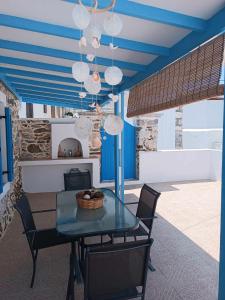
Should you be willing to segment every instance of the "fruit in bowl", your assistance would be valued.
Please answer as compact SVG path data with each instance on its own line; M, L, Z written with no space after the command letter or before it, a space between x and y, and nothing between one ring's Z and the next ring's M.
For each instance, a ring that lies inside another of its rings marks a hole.
M95 209L100 208L103 206L104 194L102 191L98 190L89 190L85 191L82 191L77 193L76 195L76 199L80 208Z

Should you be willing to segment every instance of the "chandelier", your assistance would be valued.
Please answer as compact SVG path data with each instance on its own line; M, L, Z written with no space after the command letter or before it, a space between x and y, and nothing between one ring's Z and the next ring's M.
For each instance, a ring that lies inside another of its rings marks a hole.
M111 37L111 40L108 45L111 55L111 65L106 68L103 73L105 82L112 88L108 96L110 101L117 102L119 98L113 91L113 87L121 83L123 76L122 70L118 66L114 65L114 51L118 50L118 46L114 44L114 38L120 34L123 28L123 23L119 15L114 13L114 7L116 3L116 0L111 0L110 4L105 7L99 6L99 0L92 0L92 6L85 5L83 0L78 0L78 3L73 6L72 17L76 26L80 31L80 39L78 43L80 50L80 61L74 63L72 67L72 73L73 77L76 81L81 83L81 90L79 94L81 101L86 97L87 93L95 97L96 101L89 106L93 107L97 107L97 98L101 90L102 86L100 75L98 70L97 53L98 50L101 46L101 38L103 33ZM113 133L108 129L112 120L114 125L118 123L118 119L110 119L105 120L107 131L111 134L121 131L122 126L121 125L114 128ZM95 15L100 13L105 14L103 24L99 24ZM75 129L79 129L77 125Z

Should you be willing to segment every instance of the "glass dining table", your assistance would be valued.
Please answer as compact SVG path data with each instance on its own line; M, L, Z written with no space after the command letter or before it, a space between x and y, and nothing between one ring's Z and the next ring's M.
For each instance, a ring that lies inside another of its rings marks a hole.
M76 252L77 242L79 239L84 237L119 233L117 232L125 233L130 230L136 229L139 225L139 221L116 196L112 190L108 189L100 189L104 194L104 207L93 210L79 208L76 199L76 194L80 191L64 191L57 193L56 202L56 228L59 234L70 236L74 238L74 242L71 243L70 266L70 273L67 290L67 299L74 299L74 265L75 267L75 274L79 282L79 265Z

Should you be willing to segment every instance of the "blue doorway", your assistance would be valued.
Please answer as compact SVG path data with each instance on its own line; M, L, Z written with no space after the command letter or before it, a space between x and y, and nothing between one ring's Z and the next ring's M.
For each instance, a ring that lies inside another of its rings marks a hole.
M124 121L124 154L125 152L124 159L124 177L126 180L131 179L136 179L136 128L128 123ZM114 154L114 136L112 136L102 132L102 138L104 135L107 139L102 139L101 158L101 181L111 181L115 179L115 175Z

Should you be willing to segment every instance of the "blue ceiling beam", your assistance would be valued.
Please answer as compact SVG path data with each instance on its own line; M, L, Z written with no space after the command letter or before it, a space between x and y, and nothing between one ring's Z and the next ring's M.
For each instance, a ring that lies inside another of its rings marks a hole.
M20 76L29 77L37 79L44 79L52 81L56 81L64 83L70 83L74 84L76 81L72 78L56 75L46 74L45 73L33 72L25 70L13 69L15 68L1 67L0 65L0 75L1 73L5 74L16 75ZM102 83L103 87L109 87L108 85L104 85L104 83ZM129 77L124 76L124 80ZM104 90L103 91L104 93Z
M14 65L36 69L41 69L49 71L64 73L70 74L72 79L72 69L69 67L62 66L53 64L39 62L37 61L27 60L19 58L16 58L4 56L0 56L0 63L5 64ZM110 87L107 83L103 82L102 83L102 87L105 88L110 88ZM80 83L74 80L73 79L74 83L80 84ZM50 77L52 76L50 75L49 75Z
M207 27L205 31L201 33L195 32L191 33L171 48L170 52L171 52L170 56L166 58L167 57L160 57L155 60L147 66L145 72L140 72L124 82L119 88L119 91L123 91L131 88L135 85L162 69L171 63L185 55L200 45L206 42L210 39L219 34L225 32L225 7L207 22Z
M0 39L0 48L10 50L40 55L47 56L64 59L73 61L73 62L82 60L81 59L81 54L79 53L71 52L62 50L54 49L46 47L23 43L11 41ZM145 69L145 65L137 64L136 63L126 62L118 60L114 60L113 63L114 65L123 69L125 69L135 71L142 71ZM98 65L107 66L112 66L112 60L107 58L96 57L94 62ZM83 55L83 61L88 62L85 55ZM72 61L71 63L71 68L72 66Z
M59 95L58 96L50 95L45 93L41 93L35 92L29 91L31 92L22 92L19 94L23 97L41 97L42 99L47 98L52 99L52 100L56 99L69 102L69 101L73 102L82 103L82 100L85 103L92 103L92 99L89 98L81 99L78 97L63 97Z
M128 0L117 0L116 4L114 8L114 12L144 20L156 22L174 26L187 29L194 31L203 31L206 26L206 21L200 18L195 17L176 12L147 5L133 2ZM92 0L85 0L82 2L86 5L92 5ZM77 0L65 0L68 2L73 3L77 3ZM100 7L103 7L102 2L100 2Z
M60 37L67 38L75 40L79 40L81 35L80 30L73 28L66 27L38 21L31 20L23 18L2 14L0 14L0 25L13 28L26 30ZM144 53L156 55L169 56L169 48L161 46L135 41L122 38L114 37L113 41L115 45L122 49ZM101 42L102 45L107 46L112 42L112 38L110 36L102 35Z
M40 91L25 89L21 89L15 86L15 90L22 96L30 94L29 95L33 94L31 95L43 96L51 98L55 98L65 100L74 100L80 102L82 101L82 99L78 97L80 96L74 94L73 96L65 95L60 94L46 91ZM86 97L85 96L85 100L95 101L96 100L101 101L98 96L97 100L96 97L93 96L93 99L90 95ZM102 98L103 100L105 99L103 98Z
M45 100L54 100L62 102L71 103L75 103L79 105L81 104L88 105L93 102L92 101L91 99L82 99L78 98L70 99L66 99L59 97L53 97L45 95L36 95L33 93L23 93L21 94L22 98L29 98L27 97L35 98L39 98Z
M23 97L22 100L23 102L36 104L40 104L54 106L69 108L80 109L91 110L91 108L90 107L86 105L82 105L82 107L76 103L68 102L59 101L55 100L48 99L44 99L36 97L32 98L33 97Z
M65 85L56 83L40 81L33 80L21 78L10 76L7 75L6 77L9 82L11 82L11 84L21 84L25 86L30 85L30 87L38 87L36 86L45 87L51 89L58 89L63 91L66 90L77 92L81 91L81 88L80 88L76 86ZM101 91L101 94L106 96L110 91L103 91L105 90Z
M68 91L49 88L36 86L31 85L27 85L15 83L12 83L12 85L19 93L25 91L34 91L39 92L48 93L56 95L61 95L74 97L75 95L78 96L79 91L73 91L75 92ZM99 97L103 98L101 97L107 96L107 94L98 94L98 98ZM88 95L89 98L93 97L90 95Z
M62 85L62 84L46 82L33 80L21 78L10 76L6 76L7 80L12 83L18 83L26 85L26 84L32 86L38 86L50 88L65 90L74 91L74 92L81 91L81 90L82 89L77 86ZM103 90L102 92L101 90L101 94L108 94L109 92Z

